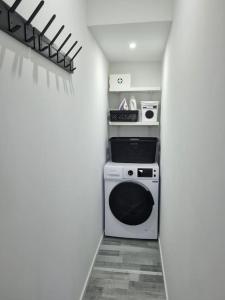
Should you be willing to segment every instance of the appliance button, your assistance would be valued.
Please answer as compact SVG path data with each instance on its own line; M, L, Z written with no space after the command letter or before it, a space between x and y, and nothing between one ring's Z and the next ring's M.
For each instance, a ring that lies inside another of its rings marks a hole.
M129 170L128 173L129 176L132 176L133 175L133 171L131 170Z

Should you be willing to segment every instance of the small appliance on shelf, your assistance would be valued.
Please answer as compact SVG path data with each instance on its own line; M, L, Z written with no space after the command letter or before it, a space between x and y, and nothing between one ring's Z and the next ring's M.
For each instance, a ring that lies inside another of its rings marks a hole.
M144 123L148 123L157 122L158 118L159 105L159 101L141 101L141 110L142 122Z

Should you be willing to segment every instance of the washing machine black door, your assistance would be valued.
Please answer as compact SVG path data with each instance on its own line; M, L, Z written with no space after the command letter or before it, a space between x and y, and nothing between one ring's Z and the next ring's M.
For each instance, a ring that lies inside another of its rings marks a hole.
M140 184L133 182L123 182L117 185L112 191L109 197L109 204L112 214L121 222L128 225L139 225L145 222L150 216L152 212L154 201L151 192L147 188Z
M148 119L152 119L154 116L154 112L151 110L147 110L145 114L146 118Z

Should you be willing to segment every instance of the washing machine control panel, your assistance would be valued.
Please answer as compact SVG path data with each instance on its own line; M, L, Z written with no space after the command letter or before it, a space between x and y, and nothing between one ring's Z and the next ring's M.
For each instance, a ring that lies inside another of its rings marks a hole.
M159 167L157 163L151 164L131 164L123 163L125 164L119 163L107 163L104 168L104 178L108 180L128 179L133 180L137 179L144 180L153 180L155 181L159 180Z
M141 168L135 167L131 167L129 168L125 168L124 173L124 178L143 178L150 179L150 178L154 179L158 179L159 174L158 169L159 168L151 168L145 167Z

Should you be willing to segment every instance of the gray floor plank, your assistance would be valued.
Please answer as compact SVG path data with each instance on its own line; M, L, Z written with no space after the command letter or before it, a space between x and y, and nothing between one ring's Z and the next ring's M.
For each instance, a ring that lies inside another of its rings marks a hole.
M165 292L158 242L154 241L149 241L126 239L105 237L103 240L93 268L92 273L83 300L162 300L166 300Z

